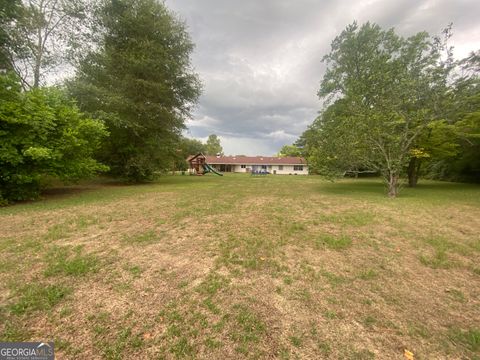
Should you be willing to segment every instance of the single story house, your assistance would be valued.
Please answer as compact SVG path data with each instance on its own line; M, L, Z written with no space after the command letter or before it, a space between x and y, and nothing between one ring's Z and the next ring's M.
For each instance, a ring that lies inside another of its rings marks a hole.
M221 172L227 172L244 173L266 171L272 174L299 175L308 175L308 165L305 159L301 157L280 157L258 156L251 157L249 156L204 156L204 161L212 167Z

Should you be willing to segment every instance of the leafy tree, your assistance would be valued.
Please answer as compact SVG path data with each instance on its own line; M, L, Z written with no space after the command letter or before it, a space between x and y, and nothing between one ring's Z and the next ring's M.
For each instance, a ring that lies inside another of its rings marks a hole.
M451 87L446 119L442 124L443 128L447 130L440 133L442 137L435 140L437 144L432 151L432 158L427 164L427 174L435 178L453 180L480 182L480 64L480 50L472 53L468 57L457 62L451 81ZM425 145L429 146L431 141L427 141Z
M84 117L72 101L68 99L62 91L54 88L37 89L26 92L21 91L20 82L17 77L10 73L6 75L0 75L0 201L12 201L36 198L39 194L40 188L40 180L46 175L57 177L66 181L72 181L91 176L98 171L103 171L107 168L92 158L94 152L99 146L101 141L107 134L104 126L101 122Z
M289 156L296 157L302 156L302 149L300 148L294 144L292 145L284 145L281 149L278 154L279 157L285 157Z
M410 186L415 186L422 169L424 175L438 179L442 179L466 181L480 181L480 162L478 155L480 148L478 139L480 131L480 118L478 110L480 106L480 56L478 52L452 64L451 77L448 82L449 86L442 106L443 118L433 122L426 129L417 139L415 148L411 150L411 156L407 171Z
M410 150L410 159L407 167L408 183L410 187L416 187L421 171L422 164L437 164L449 158L455 157L460 150L458 143L458 132L456 127L442 118L441 120L433 121L427 127L423 133L418 136L415 147Z
M459 62L460 71L460 75L456 80L454 85L457 100L456 115L457 122L455 124L459 134L461 150L456 160L456 165L459 177L464 180L480 182L480 82L480 50L478 50Z
M87 1L81 0L24 0L21 10L21 15L17 20L14 28L10 32L10 39L13 44L10 48L9 58L10 63L22 80L22 85L25 89L39 87L46 76L67 63L74 48L78 45L78 41L86 30L85 21L87 14Z
M217 135L213 134L210 134L208 138L206 143L205 150L205 154L208 155L216 155L218 154L223 155L223 149L221 145L220 140Z
M178 170L186 170L188 165L186 159L191 155L195 155L199 153L205 153L205 144L200 141L201 140L187 138L182 136L179 143L179 147L177 150L177 158L175 162L174 168Z
M15 50L15 43L12 34L22 14L23 7L20 0L14 0L6 1L4 0L0 2L0 69L5 70L12 70L11 55Z
M187 138L183 137L181 140L180 144L180 148L181 148L185 158L189 156L190 155L194 155L200 153L204 153L205 151L206 145L199 140L195 139Z
M331 179L343 176L348 173L352 173L356 175L360 172L370 170L365 164L371 155L369 147L368 147L358 139L358 135L350 129L348 122L350 121L350 115L347 102L343 99L339 99L323 110L313 123L304 133L296 143L303 148L309 162L309 168L311 172L321 174Z
M393 197L397 196L401 177L404 173L418 139L433 122L439 119L439 112L446 89L446 80L449 69L448 64L442 63L440 55L444 48L442 43L431 39L427 33L422 32L408 38L399 37L392 29L385 31L377 25L369 23L359 26L355 23L350 25L333 41L331 52L323 58L328 66L318 94L335 108L326 111L319 121L331 122L317 126L322 132L320 155L325 156L327 160L318 159L327 167L348 171L352 165L378 171L382 174L388 188L388 196ZM339 116L329 116L340 110Z
M126 178L132 181L141 181L150 179L159 171L170 169L177 153L181 130L185 127L184 123L200 93L200 83L190 64L190 55L194 47L183 23L161 3L154 0L121 0L111 1L105 0L97 11L97 20L101 34L97 48L93 50L81 61L75 81L70 83L69 87L73 95L77 98L82 110L96 117L104 119L111 134L109 142L105 143L99 154L99 158L110 166L112 175Z

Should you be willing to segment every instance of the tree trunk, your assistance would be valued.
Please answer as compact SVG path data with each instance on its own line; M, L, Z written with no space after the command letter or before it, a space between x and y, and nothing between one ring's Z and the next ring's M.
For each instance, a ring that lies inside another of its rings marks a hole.
M408 183L409 187L416 187L417 183L418 183L419 173L421 165L421 159L415 158L413 156L410 160L407 170L408 178Z
M407 167L408 182L408 186L411 187L415 187L417 183L418 177L416 173L417 166L416 161L417 163L417 159L414 157L412 157L409 162L408 169Z
M34 79L33 88L37 88L39 87L40 79L40 63L36 63L35 65L34 72Z
M399 175L395 172L389 172L388 177L388 197L393 198L394 198L398 195L399 185L400 185L399 180Z
M40 84L40 73L42 62L43 51L42 44L43 41L41 29L39 28L37 32L38 37L36 50L34 62L34 70L33 75L34 77L33 88L38 88Z

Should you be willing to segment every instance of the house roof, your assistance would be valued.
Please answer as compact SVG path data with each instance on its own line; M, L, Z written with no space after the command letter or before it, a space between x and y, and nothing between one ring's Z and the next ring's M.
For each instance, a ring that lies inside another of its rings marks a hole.
M246 156L205 156L205 159L208 164L226 164L249 165L306 165L307 163L305 159L300 157L281 157L259 156L252 157Z

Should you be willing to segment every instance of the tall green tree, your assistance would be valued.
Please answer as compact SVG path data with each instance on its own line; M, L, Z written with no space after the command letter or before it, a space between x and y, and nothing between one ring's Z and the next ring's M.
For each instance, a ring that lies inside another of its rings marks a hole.
M396 34L393 29L383 30L378 25L369 23L359 26L355 23L346 28L332 43L331 52L324 57L327 67L318 95L341 112L338 116L322 116L319 121L328 121L332 123L319 126L324 131L320 154L328 160L318 159L327 167L342 168L347 171L349 166L359 166L378 171L383 175L390 197L397 196L400 184L400 180L417 145L417 140L432 122L439 119L439 112L446 89L446 81L450 68L441 61L441 55L444 48L442 43L434 40L427 33L422 32L408 38L404 38Z
M446 118L443 122L444 131L439 134L443 136L436 140L438 144L433 151L432 159L427 164L427 174L436 178L460 181L467 181L480 182L480 62L480 51L477 50L455 64L455 70L452 77ZM430 146L431 141L427 141L425 145Z
M13 70L11 55L17 50L18 44L16 44L13 35L14 30L18 25L18 23L23 14L23 7L20 0L12 0L8 1L2 0L0 3L0 69L5 70Z
M302 147L308 159L310 172L321 174L331 179L344 176L347 173L357 174L362 171L367 171L371 170L367 164L372 156L370 147L360 140L358 134L350 129L349 123L351 115L348 106L348 102L344 99L338 99L332 104L325 108L298 140L297 145Z
M175 161L174 168L176 170L185 170L188 168L188 164L186 160L189 156L198 154L199 153L205 153L205 144L200 141L200 140L182 137L179 142L177 152L177 157Z
M190 155L195 155L199 153L205 153L206 145L199 140L183 137L180 142L180 147L184 156L184 160L185 159Z
M46 174L67 181L73 181L94 175L98 171L103 171L108 169L92 157L103 138L108 134L102 122L85 117L70 99L60 89L50 88L35 89L26 92L21 89L20 80L12 73L0 76L0 202L33 199L39 196L41 180Z
M194 47L184 23L162 3L155 0L104 0L97 12L97 20L101 35L96 46L80 63L75 81L71 82L69 87L73 95L78 99L81 109L96 117L104 119L111 134L110 140L103 147L99 153L99 158L110 166L112 175L126 178L132 181L141 181L150 179L159 171L169 169L177 155L177 150L182 130L200 93L201 86L197 75L193 72L190 61L190 55Z
M18 12L22 15L17 17L14 27L9 32L11 43L8 60L22 81L23 89L36 88L44 84L47 76L55 73L71 60L70 56L78 45L80 39L88 29L85 22L87 15L87 0L24 0L18 3Z
M205 150L205 154L208 155L216 155L218 154L223 155L223 148L222 148L220 140L218 136L214 134L210 134L208 138L206 143Z
M300 148L294 144L292 145L284 145L281 149L278 154L279 157L285 157L289 156L296 157L302 156L302 149Z
M455 90L457 97L462 100L457 101L457 116L458 122L455 123L459 133L461 150L455 161L458 177L463 180L480 182L480 83L480 50L477 50L459 63L461 70L461 75L455 83Z

